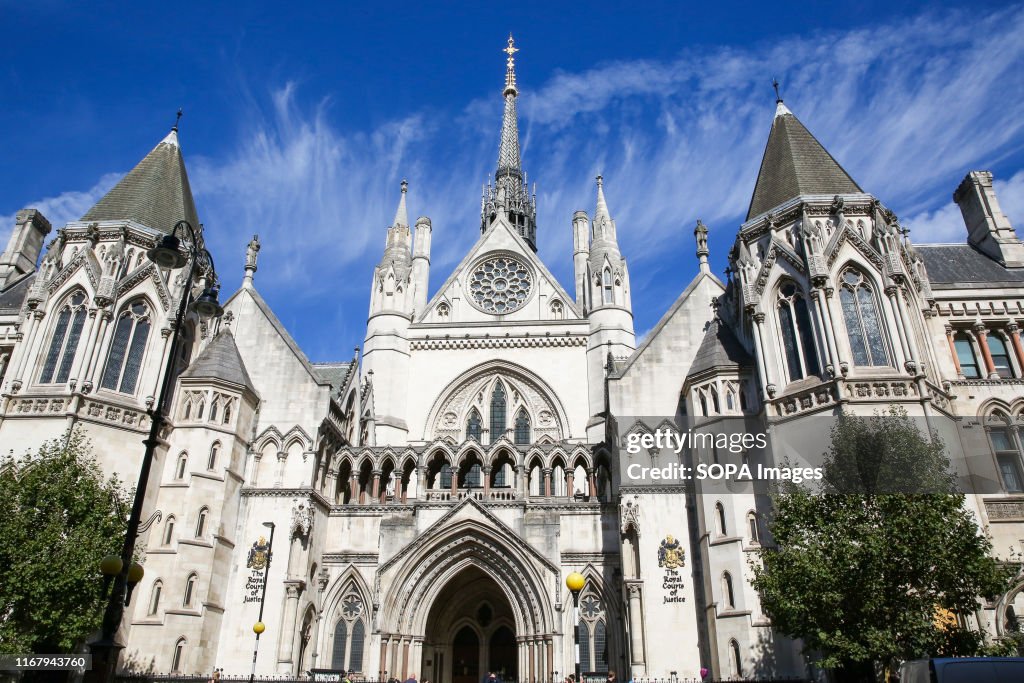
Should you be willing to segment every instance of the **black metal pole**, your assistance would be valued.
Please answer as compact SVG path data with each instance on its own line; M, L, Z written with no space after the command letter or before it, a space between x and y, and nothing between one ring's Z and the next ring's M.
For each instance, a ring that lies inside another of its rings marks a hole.
M154 453L160 441L160 432L163 425L168 392L180 338L180 332L191 293L191 284L199 251L198 244L191 226L186 222L182 221L189 229L192 238L190 266L175 321L170 350L164 369L157 405L150 413L151 425L148 438L143 442L146 448L142 461L127 530L121 554L122 570L114 579L114 583L104 614L100 639L88 645L93 656L93 666L86 680L104 683L111 681L122 645L116 641L116 635L124 614L128 572L132 560Z
M273 541L276 525L273 523L269 523L270 531L270 537L268 546L267 559L266 565L264 571L264 575L260 605L259 614L257 622L262 622L263 613L266 591L269 580L269 570L271 565ZM254 679L260 638L261 633L257 631L252 664L252 669L249 682L253 683Z

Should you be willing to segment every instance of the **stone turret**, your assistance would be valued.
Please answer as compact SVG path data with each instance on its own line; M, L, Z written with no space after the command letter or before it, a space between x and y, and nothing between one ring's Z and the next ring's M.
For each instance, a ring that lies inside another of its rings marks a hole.
M968 242L983 253L1009 267L1024 267L1024 247L1007 217L1002 211L997 199L992 183L992 173L985 171L973 171L967 175L953 195L953 199L959 206L968 231Z
M19 277L35 270L45 237L51 230L50 222L36 209L23 209L16 214L15 225L6 249L0 257L0 290Z

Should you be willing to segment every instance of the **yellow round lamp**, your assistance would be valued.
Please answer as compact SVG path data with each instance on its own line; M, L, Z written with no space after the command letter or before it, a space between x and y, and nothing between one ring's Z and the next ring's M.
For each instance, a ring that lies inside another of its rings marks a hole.
M137 563L132 563L129 567L127 577L128 584L136 584L141 581L144 575L144 570L143 566Z
M576 593L580 591L584 588L586 580L584 576L577 572L571 572L566 578L566 586L571 592Z
M266 628L265 624L261 621L259 621L254 624L253 629L254 633L258 635L262 634Z
M116 555L107 555L101 560L100 568L103 575L108 576L115 576L121 573L123 563L120 557Z

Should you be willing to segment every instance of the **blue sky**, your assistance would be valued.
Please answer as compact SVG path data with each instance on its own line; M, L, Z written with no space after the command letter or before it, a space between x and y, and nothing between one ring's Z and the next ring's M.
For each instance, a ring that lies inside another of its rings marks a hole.
M180 134L196 202L227 294L240 284L245 246L253 232L264 242L255 284L312 360L346 359L363 339L370 281L404 176L410 181L409 214L430 216L435 230L431 283L437 288L478 236L480 184L495 171L507 33L516 35L523 166L538 186L540 255L563 284L571 283L571 215L576 208L594 212L594 175L603 173L609 203L631 271L637 334L650 329L696 272L692 231L698 217L710 226L713 267L721 274L727 250L746 211L774 110L771 79L778 76L786 103L864 188L898 213L917 241L962 241L966 234L950 195L968 170L991 169L1004 210L1024 230L1024 5L975 1L967 11L934 3L601 3L336 3L291 10L278 3L94 3L89 7L53 2L0 2L6 37L0 44L0 240L5 244L16 209L34 205L57 225L79 217L166 134L180 105L185 111Z

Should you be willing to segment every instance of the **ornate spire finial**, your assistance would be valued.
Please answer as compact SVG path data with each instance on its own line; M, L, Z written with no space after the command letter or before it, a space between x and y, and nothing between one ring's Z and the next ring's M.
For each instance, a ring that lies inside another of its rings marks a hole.
M700 271L703 273L710 273L708 261L709 252L708 245L708 229L703 223L701 219L698 219L694 232L697 247L696 254L698 257L700 265Z
M401 195L400 200L393 223L393 226L403 226L408 227L409 225L408 215L406 205L406 196L408 189L408 182L404 178L401 182Z
M601 225L605 221L611 221L610 212L608 208L603 189L603 175L596 175L597 193L597 201L594 220L596 225Z
M183 111L180 107L176 114L176 119L174 124L172 128L173 131L177 132L179 128L179 124L180 120L183 115Z
M261 246L259 239L258 234L254 234L247 246L245 269L245 275L243 279L243 287L248 288L252 286L253 276L257 269L257 256Z
M517 95L518 91L516 86L514 54L520 50L514 47L514 39L510 32L507 47L502 50L508 54L507 62L506 83L503 95Z
M781 104L783 101L780 94L780 85L778 81L773 77L772 85L775 91L776 97L776 104Z

